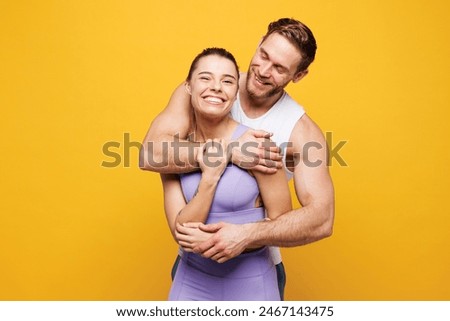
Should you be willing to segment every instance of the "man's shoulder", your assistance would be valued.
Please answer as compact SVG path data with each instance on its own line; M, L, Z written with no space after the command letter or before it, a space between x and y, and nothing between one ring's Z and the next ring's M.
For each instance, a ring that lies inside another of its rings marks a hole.
M280 100L280 103L281 101L282 105L285 105L289 107L293 107L301 109L303 111L305 110L303 106L298 102L290 96L288 92L284 91L284 93Z
M302 118L305 113L304 107L290 97L288 93L284 92L280 98L274 105L271 109L271 114L276 114L276 117L282 119L287 122L286 125L290 123L292 125L288 126L292 129L296 121Z
M322 142L324 138L322 131L318 125L305 113L296 123L293 130L291 134L290 141L294 143L298 143L317 142Z

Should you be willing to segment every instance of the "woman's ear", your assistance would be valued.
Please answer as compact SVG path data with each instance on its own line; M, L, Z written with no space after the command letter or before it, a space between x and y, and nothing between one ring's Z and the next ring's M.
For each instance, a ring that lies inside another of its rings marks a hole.
M191 94L191 90L190 86L188 82L185 82L185 90L190 96Z

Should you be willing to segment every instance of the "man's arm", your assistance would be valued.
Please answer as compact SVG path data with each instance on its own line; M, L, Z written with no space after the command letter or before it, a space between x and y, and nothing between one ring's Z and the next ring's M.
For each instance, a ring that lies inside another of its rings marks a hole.
M271 222L261 222L249 232L253 235L249 244L258 245L270 245L286 247L304 245L331 236L333 228L334 216L334 189L327 165L328 151L326 141L320 129L308 116L304 115L296 125L291 136L291 140L295 157L294 180L296 195L302 207L284 214Z
M139 166L142 169L162 173L182 173L192 171L198 169L198 164L196 161L197 155L200 145L186 140L187 136L192 132L193 126L193 110L190 101L190 96L185 90L184 84L180 84L174 91L167 106L153 121L143 141L142 147L140 151ZM277 148L270 147L262 143L271 135L264 131L258 130L248 130L245 134L240 137L238 142L232 150L232 162L239 166L265 173L275 173L281 166L281 157ZM244 152L242 148L246 144L252 148L246 148ZM259 144L261 147L253 147Z
M198 169L198 164L195 162L198 144L193 143L185 140L191 130L192 116L192 109L189 95L185 90L184 83L176 88L171 97L167 106L153 121L144 139L140 152L139 165L141 169L163 173L176 173L187 172Z
M216 232L209 240L195 246L193 250L207 257L219 258L220 263L238 255L246 248L267 245L288 247L307 244L331 236L334 217L334 190L327 166L327 148L325 139L319 128L306 114L299 121L293 131L291 138L293 149L297 156L294 172L294 180L296 193L302 207L285 213L274 220L240 225L236 225L225 223L220 223L209 225L201 225L200 228L206 232ZM183 234L187 231L183 229Z

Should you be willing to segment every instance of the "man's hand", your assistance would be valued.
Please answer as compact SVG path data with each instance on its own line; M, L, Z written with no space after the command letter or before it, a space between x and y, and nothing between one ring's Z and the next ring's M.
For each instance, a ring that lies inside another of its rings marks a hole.
M217 261L218 263L222 263L241 254L246 249L248 244L247 237L250 232L249 224L233 224L221 222L220 223L210 224L206 225L202 224L197 227L204 232L214 233L209 239L193 247L193 251L200 254L204 257Z
M241 168L255 170L260 172L269 174L274 173L279 169L282 168L282 157L280 148L268 139L272 136L272 134L261 130L248 130L235 142L229 143L232 147L232 162Z

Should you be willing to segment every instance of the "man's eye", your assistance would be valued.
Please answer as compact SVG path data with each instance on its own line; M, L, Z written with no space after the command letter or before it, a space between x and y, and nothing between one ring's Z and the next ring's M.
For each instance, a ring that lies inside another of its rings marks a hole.
M224 80L224 83L228 84L232 84L235 83L231 80Z
M200 77L201 80L209 80L209 77L208 77L202 76L204 77Z

